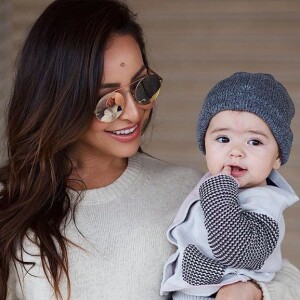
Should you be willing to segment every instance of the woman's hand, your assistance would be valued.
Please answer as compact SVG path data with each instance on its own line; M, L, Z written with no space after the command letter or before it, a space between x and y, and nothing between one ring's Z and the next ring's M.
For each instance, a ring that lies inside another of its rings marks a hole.
M224 286L220 289L218 293L217 292L216 300L261 300L263 299L263 295L261 290L257 284L251 281L246 281L248 282L239 282L229 285Z

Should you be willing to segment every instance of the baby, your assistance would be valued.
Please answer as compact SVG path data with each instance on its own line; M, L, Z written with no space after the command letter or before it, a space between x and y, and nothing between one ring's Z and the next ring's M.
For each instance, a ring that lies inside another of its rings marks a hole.
M293 135L290 126L294 113L294 105L285 88L269 74L238 72L216 84L207 96L199 116L197 131L197 138L200 150L205 154L208 172L184 201L167 233L169 241L177 247L177 251L170 256L165 266L161 290L163 296L173 291L173 299L204 299L204 297L213 296L221 287L239 281L255 280L260 281L270 281L281 267L282 258L280 246L284 236L283 210L296 202L298 198L288 183L276 170L287 162L292 144Z

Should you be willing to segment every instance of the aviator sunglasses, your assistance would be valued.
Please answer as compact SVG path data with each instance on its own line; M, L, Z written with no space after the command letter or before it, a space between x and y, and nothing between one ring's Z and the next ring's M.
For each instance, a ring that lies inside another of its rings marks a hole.
M150 69L148 69L147 75L127 85L113 91L101 97L97 103L96 108L94 112L98 120L102 122L111 122L119 118L123 111L125 106L125 99L128 93L130 93L137 104L146 105L150 104L154 102L158 96L160 91L162 80L160 76ZM122 91L126 87L130 88L127 92Z

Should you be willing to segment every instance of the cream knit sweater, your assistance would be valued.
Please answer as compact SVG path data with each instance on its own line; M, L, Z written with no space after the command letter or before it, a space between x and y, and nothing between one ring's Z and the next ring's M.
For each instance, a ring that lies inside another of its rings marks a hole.
M129 160L128 166L124 173L112 184L106 187L85 192L84 197L77 207L76 216L76 222L77 230L73 221L69 222L65 236L80 247L68 245L69 271L71 282L71 300L157 300L165 298L159 296L163 266L167 258L174 250L166 238L166 232L174 217L182 201L198 181L200 174L192 170L172 165L141 154L137 154ZM23 252L25 260L35 262L35 266L26 275L23 269L17 266L21 284L17 278L16 271L13 267L9 279L9 293L8 300L54 300L53 292L43 273L38 256L32 256ZM300 299L300 272L287 262L281 272L276 275L275 281L262 285L265 300ZM26 252L38 255L38 250L28 239L25 243ZM65 296L65 281L60 285Z

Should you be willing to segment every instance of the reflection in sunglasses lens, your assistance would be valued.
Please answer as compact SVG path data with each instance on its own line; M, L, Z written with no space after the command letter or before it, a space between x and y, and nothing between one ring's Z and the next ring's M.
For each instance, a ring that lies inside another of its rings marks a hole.
M101 121L104 122L110 122L118 118L119 116L122 112L124 103L124 99L121 93L112 92L102 97L99 101L96 107L95 113L97 118Z

